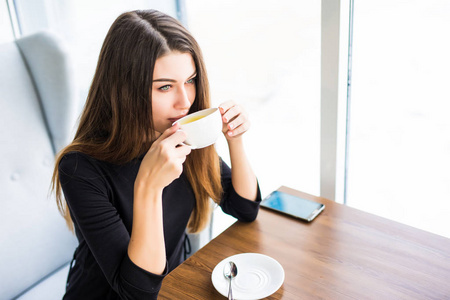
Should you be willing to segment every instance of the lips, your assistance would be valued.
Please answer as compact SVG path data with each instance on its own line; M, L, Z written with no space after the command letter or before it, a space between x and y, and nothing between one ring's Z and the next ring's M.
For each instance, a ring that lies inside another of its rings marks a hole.
M169 122L170 121L173 123L185 116L187 115L181 115L174 118L169 118Z

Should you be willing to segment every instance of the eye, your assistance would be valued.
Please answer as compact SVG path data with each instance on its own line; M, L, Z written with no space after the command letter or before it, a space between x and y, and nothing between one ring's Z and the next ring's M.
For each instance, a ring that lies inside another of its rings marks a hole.
M168 91L170 89L171 85L167 85L163 86L157 89L164 91Z
M185 82L188 84L194 84L196 79L196 77L194 77L192 78Z

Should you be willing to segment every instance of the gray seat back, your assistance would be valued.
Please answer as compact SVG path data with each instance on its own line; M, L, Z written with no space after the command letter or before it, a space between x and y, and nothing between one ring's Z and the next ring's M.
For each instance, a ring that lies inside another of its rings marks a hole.
M49 33L39 33L14 42L0 45L0 170L0 248L0 299L10 299L21 294L58 269L69 262L76 246L75 237L67 228L63 219L57 210L54 197L49 197L50 182L54 166L55 151L60 150L70 138L71 132L74 127L77 101L76 88L73 83L73 71L67 56L67 51L62 48L58 39Z

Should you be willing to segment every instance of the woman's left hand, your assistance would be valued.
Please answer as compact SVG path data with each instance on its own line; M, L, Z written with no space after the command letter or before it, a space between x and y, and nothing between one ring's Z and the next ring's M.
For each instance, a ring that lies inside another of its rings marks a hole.
M228 141L235 139L242 136L250 127L250 123L248 115L244 109L233 101L227 101L218 106L222 116L223 126L223 132L225 136Z

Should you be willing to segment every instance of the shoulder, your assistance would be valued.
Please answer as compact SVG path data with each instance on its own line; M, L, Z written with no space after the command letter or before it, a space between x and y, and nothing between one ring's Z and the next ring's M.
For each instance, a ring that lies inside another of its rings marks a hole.
M75 151L64 154L59 163L58 168L60 174L71 175L69 176L78 175L82 175L91 172L99 168L97 167L101 162L85 154L80 152Z

